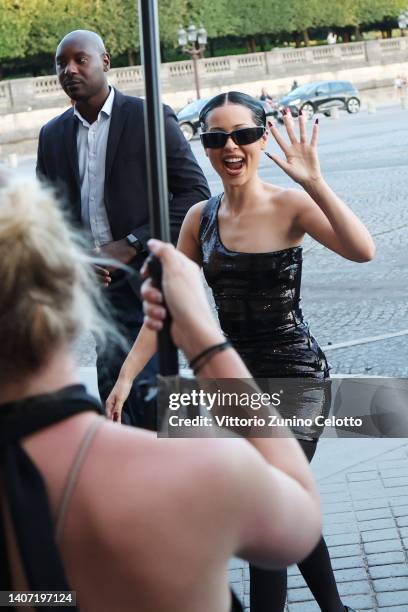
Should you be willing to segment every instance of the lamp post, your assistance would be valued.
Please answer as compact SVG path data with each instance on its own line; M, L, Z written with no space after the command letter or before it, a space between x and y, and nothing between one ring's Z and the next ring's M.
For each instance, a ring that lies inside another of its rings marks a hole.
M406 35L405 34L405 30L407 29L408 25L408 8L407 10L399 15L398 20L398 27L400 28L402 36Z
M206 47L207 41L207 32L202 24L197 30L197 27L191 22L186 31L183 27L180 27L178 34L178 43L184 53L188 54L192 58L193 64L195 84L197 99L200 99L200 91L197 59L201 58Z

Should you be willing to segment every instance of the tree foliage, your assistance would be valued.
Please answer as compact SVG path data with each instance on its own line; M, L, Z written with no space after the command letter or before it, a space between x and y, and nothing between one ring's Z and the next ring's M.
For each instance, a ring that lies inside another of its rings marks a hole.
M407 0L359 0L356 3L356 20L358 24L367 23L379 22L388 17L394 17L404 10L408 7Z
M18 58L22 57L26 54L31 32L31 15L33 10L35 10L36 0L0 0L0 59L7 58Z
M187 26L190 21L205 25L210 38L230 36L249 37L266 34L305 32L310 28L325 26L342 28L351 26L357 28L362 24L378 23L385 19L393 19L406 8L407 0L342 0L338 3L325 0L291 0L287 3L280 0L200 0L158 0L159 10L161 43L170 47L177 47L177 31L180 25ZM0 59L11 59L43 53L53 54L60 39L69 31L82 28L95 30L100 33L113 56L137 50L139 46L139 33L136 0L43 0L0 0Z

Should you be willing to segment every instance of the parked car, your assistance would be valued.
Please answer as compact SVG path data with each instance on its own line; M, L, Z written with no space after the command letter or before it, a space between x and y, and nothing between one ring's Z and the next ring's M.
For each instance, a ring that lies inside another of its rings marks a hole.
M289 107L293 115L297 116L300 109L307 119L311 119L315 113L323 113L329 117L333 108L345 110L353 114L359 112L361 104L358 91L349 81L317 81L300 86L293 90L286 96L279 100L279 108L282 110Z
M281 111L279 107L279 101L276 99L272 99L268 100L259 100L263 106L265 111L266 117L273 117L277 121L282 124L283 122L283 117Z
M179 111L177 117L180 128L187 140L190 141L194 136L199 134L200 130L199 121L199 115L201 110L211 97L207 97L195 101L189 104ZM264 107L266 115L275 117L278 121L282 122L280 112L277 103L274 102L260 101Z
M193 101L178 112L177 117L180 128L187 140L190 141L193 137L199 133L199 115L201 110L210 98L208 97Z

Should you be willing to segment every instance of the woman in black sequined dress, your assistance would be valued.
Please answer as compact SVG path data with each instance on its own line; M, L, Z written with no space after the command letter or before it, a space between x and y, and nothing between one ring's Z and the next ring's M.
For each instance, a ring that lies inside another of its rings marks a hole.
M224 193L192 207L185 218L177 247L201 266L213 294L221 326L255 378L301 377L321 381L328 377L328 363L304 319L300 305L300 291L302 267L302 242L306 233L343 257L358 262L370 261L374 255L374 244L365 226L329 187L322 177L317 152L318 120L314 123L309 143L304 117L299 115L299 138L295 135L294 122L289 111L283 116L288 138L284 139L275 126L269 124L270 132L286 158L270 153L265 154L304 189L285 189L262 181L256 173L268 139L264 109L256 100L237 91L213 97L201 111L202 142L207 156L223 182ZM299 567L320 608L325 612L341 612L345 611L337 590L326 545L322 538L316 549ZM282 612L286 597L286 571L266 571L251 566L251 612ZM108 412L113 415L119 411L131 381L152 351L152 339L143 333L136 341L108 401ZM326 392L319 392L312 401L300 401L297 407L297 416L314 416L324 412L327 406ZM317 433L306 429L297 433L301 444L310 461L316 449Z
M300 291L302 267L302 240L306 233L346 258L360 262L368 261L374 256L374 246L370 235L362 223L331 190L322 177L317 154L318 121L313 125L310 145L307 136L305 119L299 115L299 140L294 131L294 124L289 110L284 119L289 141L284 140L276 127L269 125L271 133L285 156L285 160L273 154L268 156L302 187L303 191L284 189L262 182L256 173L260 158L267 142L266 130L254 143L240 144L252 137L247 127L265 127L265 116L255 101L242 94L231 92L212 99L201 111L202 141L209 159L223 181L224 193L190 209L180 237L180 248L201 263L207 281L212 290L222 328L242 357L252 374L257 378L302 377L322 379L328 376L328 365L325 357L304 320L300 306ZM326 545L322 538L314 552L298 566L320 607L324 612L342 612L344 608L337 590ZM273 572L251 567L251 612L276 612L283 610L286 593L286 571ZM302 431L301 443L310 461L317 447L313 432ZM302 417L304 411L325 411L325 391L316 404L305 402L297 407Z

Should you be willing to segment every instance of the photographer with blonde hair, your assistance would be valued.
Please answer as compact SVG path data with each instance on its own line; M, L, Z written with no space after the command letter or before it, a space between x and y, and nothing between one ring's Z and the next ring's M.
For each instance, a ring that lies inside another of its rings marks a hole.
M104 312L89 260L77 244L51 193L34 181L5 178L0 186L0 470L0 591L75 591L82 610L90 611L189 612L225 612L242 608L227 586L227 561L234 554L265 567L282 567L305 557L319 540L321 525L318 497L308 464L297 442L292 437L275 439L159 439L151 432L116 425L101 416L99 403L81 387L71 346L82 329L95 329L104 335ZM163 292L173 318L172 337L190 359L223 338L207 304L197 266L172 247L153 240L150 247L163 263ZM199 373L205 378L250 377L237 353L231 348L210 358ZM143 289L147 326L159 330L165 315L161 295L147 280Z

